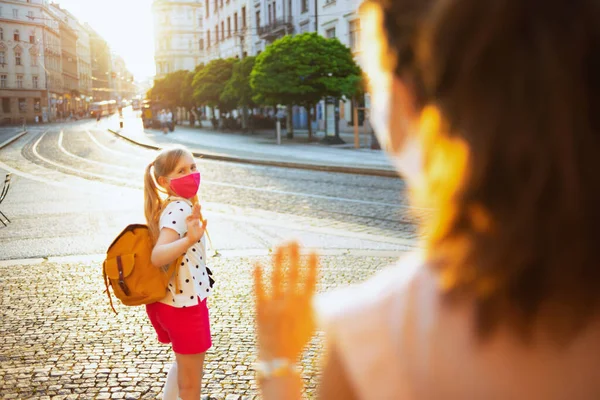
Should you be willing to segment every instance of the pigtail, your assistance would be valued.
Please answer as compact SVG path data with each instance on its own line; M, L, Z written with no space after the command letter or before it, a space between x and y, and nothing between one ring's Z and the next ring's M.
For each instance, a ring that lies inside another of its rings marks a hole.
M159 235L159 223L158 219L162 206L162 200L159 194L159 190L152 175L153 163L150 163L146 168L144 178L144 206L146 221L149 228L151 238L153 243L156 243Z

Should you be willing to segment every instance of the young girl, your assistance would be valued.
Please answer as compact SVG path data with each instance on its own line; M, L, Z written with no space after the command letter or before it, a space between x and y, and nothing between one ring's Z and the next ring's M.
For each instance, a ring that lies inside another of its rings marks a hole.
M208 221L202 219L197 196L200 180L200 175L192 155L188 150L182 147L173 147L161 151L153 162L148 165L145 174L145 214L149 228L155 244L151 258L153 265L158 266L168 265L184 254L178 269L169 282L167 295L160 301L146 306L147 314L157 334L159 342L166 344L171 343L176 359L167 376L163 399L196 400L200 398L205 353L211 346L211 337L208 310L206 300L212 291L212 282L206 263L204 232ZM167 196L164 200L161 193Z

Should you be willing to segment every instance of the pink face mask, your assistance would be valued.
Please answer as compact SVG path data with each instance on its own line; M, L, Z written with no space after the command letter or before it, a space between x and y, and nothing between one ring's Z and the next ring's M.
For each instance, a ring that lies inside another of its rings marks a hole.
M170 182L170 187L173 192L182 198L189 199L193 197L197 194L199 188L200 182L200 172L193 172L193 173L179 178L171 179Z

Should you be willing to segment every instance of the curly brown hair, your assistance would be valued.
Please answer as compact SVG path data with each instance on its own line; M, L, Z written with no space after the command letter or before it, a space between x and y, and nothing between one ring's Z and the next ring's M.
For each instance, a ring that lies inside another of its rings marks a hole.
M448 299L475 299L477 330L483 339L501 325L508 325L528 340L541 328L563 343L575 337L598 312L600 273L596 251L600 241L600 3L595 0L560 1L520 0L370 0L383 9L383 33L391 53L395 55L391 70L410 87L419 107L433 106L440 113L440 120L423 130L426 176L424 195L434 208L433 216L422 223L427 235L428 255L439 272ZM466 161L462 164L460 142L466 146Z

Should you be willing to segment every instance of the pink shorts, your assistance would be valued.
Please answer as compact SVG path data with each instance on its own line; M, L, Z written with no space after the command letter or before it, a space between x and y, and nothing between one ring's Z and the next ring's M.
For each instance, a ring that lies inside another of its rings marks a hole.
M159 302L146 305L147 314L158 336L158 341L165 344L172 343L173 352L180 354L198 354L206 352L212 345L208 309L206 303L206 298L195 306L180 308L173 307Z

